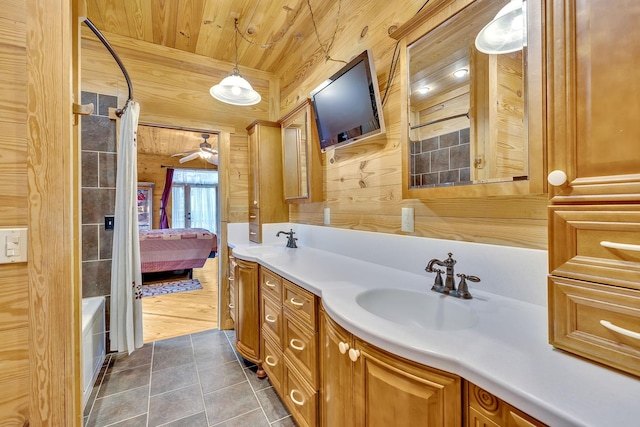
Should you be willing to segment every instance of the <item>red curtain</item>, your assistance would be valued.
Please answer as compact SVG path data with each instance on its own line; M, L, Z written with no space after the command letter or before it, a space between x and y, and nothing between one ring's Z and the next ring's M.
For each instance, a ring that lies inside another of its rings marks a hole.
M160 228L165 229L170 228L166 211L165 207L166 207L170 196L174 172L174 168L167 168L165 183L163 191L161 198L160 215Z

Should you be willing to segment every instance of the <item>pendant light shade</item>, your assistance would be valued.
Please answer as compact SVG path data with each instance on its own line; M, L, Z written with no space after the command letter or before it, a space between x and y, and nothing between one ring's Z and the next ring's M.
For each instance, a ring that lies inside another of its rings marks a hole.
M490 22L480 31L475 40L475 46L481 52L488 54L503 54L517 51L523 48L526 43L525 12L525 2L521 0L510 0L512 1L502 8L496 15L494 19Z
M220 101L233 105L246 106L257 104L261 101L261 96L252 87L239 73L236 67L232 74L226 77L218 84L210 88L210 93L212 96Z
M210 94L216 99L224 103L241 106L248 106L256 104L260 102L261 98L260 94L253 89L249 82L240 75L238 68L238 48L237 35L238 31L237 22L235 18L234 28L235 36L235 66L232 74L224 78L219 84L215 85L210 88Z

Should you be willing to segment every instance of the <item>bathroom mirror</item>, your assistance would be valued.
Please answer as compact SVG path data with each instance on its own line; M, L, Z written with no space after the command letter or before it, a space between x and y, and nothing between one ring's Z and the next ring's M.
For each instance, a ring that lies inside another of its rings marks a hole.
M529 45L511 53L491 54L480 52L475 45L476 36L510 0L476 0L457 3L459 10L443 17L444 11L436 8L422 17L423 24L410 21L393 37L402 38L406 44L406 91L407 106L405 142L403 148L403 180L405 197L425 197L421 190L455 187L469 187L472 183L496 187L489 191L467 190L469 195L509 194L509 185L495 186L496 183L516 183L514 193L529 193L528 184L520 183L542 175L537 165L531 170L531 133L528 128L530 105L531 83L528 69ZM533 144L535 150L534 158L542 160L541 142L536 140ZM541 82L535 81L540 93L532 99L536 106L540 104ZM540 20L539 5L533 0L533 16ZM534 37L534 52L538 53L540 41ZM450 195L465 195L464 190L457 190ZM539 21L533 34L540 34ZM533 17L528 17L525 25L530 25ZM430 194L445 195L442 190ZM540 66L541 61L535 60L535 67Z
M313 137L315 129L312 120L312 111L309 100L305 100L286 115L279 120L282 130L283 175L284 193L285 201L289 203L299 203L311 201L317 201L318 192L317 188L318 180L317 174L321 172L319 145ZM321 189L321 174L319 183Z

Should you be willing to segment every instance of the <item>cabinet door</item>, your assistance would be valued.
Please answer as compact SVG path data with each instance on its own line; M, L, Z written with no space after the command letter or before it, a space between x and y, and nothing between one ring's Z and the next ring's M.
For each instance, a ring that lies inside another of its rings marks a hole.
M640 103L637 98L640 91L640 71L636 60L640 54L640 3L636 0L619 0L613 8L610 0L581 0L575 1L555 0L548 3L548 18L550 51L549 76L550 98L547 122L550 146L549 170L557 169L564 170L568 177L568 185L553 188L554 201L594 201L614 198L618 201L638 200L640 192L640 126Z
M248 143L249 165L249 180L248 184L249 202L249 208L259 208L259 178L260 174L259 163L259 152L258 154L259 147L260 127L257 125L248 129Z
M355 338L355 351L358 356L354 366L354 402L356 421L354 425L370 427L457 426L462 424L461 409L461 381L460 377L420 365L385 353Z
M322 427L349 426L355 425L352 401L353 380L352 363L346 352L352 343L352 336L329 318L322 310L320 320L320 356L320 422ZM345 354L341 353L340 348L341 343Z
M236 328L236 348L241 355L247 359L255 362L259 362L260 334L260 305L258 287L258 265L253 262L247 262L236 258L235 284Z

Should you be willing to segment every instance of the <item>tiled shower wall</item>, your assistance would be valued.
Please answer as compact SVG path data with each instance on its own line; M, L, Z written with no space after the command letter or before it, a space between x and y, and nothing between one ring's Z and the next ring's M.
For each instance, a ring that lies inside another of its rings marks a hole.
M411 170L411 186L416 187L432 186L444 184L464 184L470 182L470 129L466 128L457 131L420 141L411 142L410 166Z
M116 121L109 119L109 108L117 108L117 97L86 92L82 92L82 104L94 103L94 111L92 115L82 117L81 151L82 211L82 297L106 296L107 330L109 330L109 318L113 230L105 230L105 216L114 216L115 204L116 162Z

